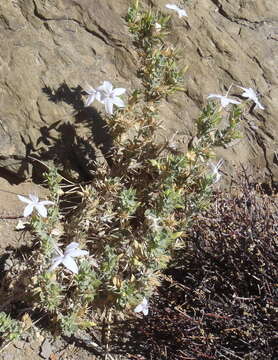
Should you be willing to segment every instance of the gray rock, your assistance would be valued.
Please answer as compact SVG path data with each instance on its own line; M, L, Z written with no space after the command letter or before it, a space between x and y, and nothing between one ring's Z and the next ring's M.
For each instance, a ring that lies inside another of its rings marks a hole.
M80 92L88 84L96 86L108 79L116 86L127 88L129 93L141 84L136 75L138 59L130 34L124 20L130 0L53 0L50 5L45 0L27 0L23 1L1 1L0 9L0 166L12 174L24 178L34 172L34 163L27 156L36 156L43 160L60 159L63 164L72 166L70 157L74 135L79 128L75 114L83 110L84 97ZM184 63L190 65L184 83L185 91L171 97L161 104L161 116L168 137L179 129L189 140L194 134L193 119L197 116L210 93L224 93L231 83L256 89L262 94L261 101L266 107L265 111L252 109L246 114L242 127L244 138L233 147L219 150L219 154L230 164L252 164L260 169L261 178L269 177L278 182L277 134L278 86L277 70L278 56L278 2L271 0L235 1L221 0L196 0L186 3L188 18L179 18L176 14L165 9L166 0L153 0L147 2L166 13L171 13L173 30L172 41L181 48ZM87 111L79 117L84 123L94 113ZM234 88L231 93L241 94ZM100 111L102 106L93 104ZM62 142L67 137L69 142Z
M50 356L53 351L52 350L52 346L49 340L47 339L45 339L41 346L40 353L39 355L43 358L45 359L49 359Z
M66 348L65 347L65 341L64 341L59 337L57 338L55 338L54 342L52 344L53 349L55 350L54 352L56 353L62 349Z

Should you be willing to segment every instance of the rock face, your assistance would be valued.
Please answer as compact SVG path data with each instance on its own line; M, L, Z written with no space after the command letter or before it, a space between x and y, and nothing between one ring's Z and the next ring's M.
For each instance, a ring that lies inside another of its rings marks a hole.
M81 91L89 84L94 87L99 85L105 80L109 80L117 87L125 87L129 93L140 84L136 76L138 60L132 39L124 20L130 0L14 0L0 2L0 167L2 176L12 175L22 179L41 171L29 156L45 160L60 160L65 165L75 161L73 144L84 139L79 134L79 125L86 122L95 128L94 142L98 147L107 140L97 137L97 131L103 119L93 107L84 110L84 97ZM171 13L173 30L172 41L181 48L185 64L190 65L184 83L185 91L169 98L167 102L161 103L161 114L168 136L178 130L188 137L194 135L193 121L206 101L207 95L211 93L224 94L232 83L256 89L261 93L261 101L265 107L264 111L252 108L246 115L242 127L244 138L229 149L219 149L219 154L225 158L229 167L234 163L252 164L259 167L262 178L269 177L274 181L278 181L278 123L276 114L278 109L278 82L277 75L278 53L278 2L271 0L196 0L185 3L188 18L181 18L165 8L166 0L153 0L146 3L166 13ZM233 87L231 94L239 95L240 91Z

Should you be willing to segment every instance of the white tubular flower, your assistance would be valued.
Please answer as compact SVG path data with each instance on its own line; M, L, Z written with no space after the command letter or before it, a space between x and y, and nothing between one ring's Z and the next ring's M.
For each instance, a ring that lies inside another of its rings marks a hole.
M85 90L86 92L89 96L86 101L85 106L86 107L87 107L92 103L93 103L95 99L99 100L100 98L100 93L96 90L90 86Z
M153 232L158 232L161 228L160 224L161 218L157 217L156 216L152 214L148 214L146 217L148 224L150 228Z
M108 81L104 81L102 85L95 90L99 93L98 97L99 96L98 100L103 104L104 104L106 112L111 115L113 114L113 105L115 105L119 107L124 107L125 105L123 101L119 96L125 93L126 89L122 88L115 88L113 91L113 85Z
M154 26L158 33L161 29L163 27L158 23L156 22L154 25Z
M47 210L45 206L54 204L54 202L46 200L44 201L39 201L39 199L36 195L32 194L29 194L29 199L23 196L19 195L18 196L19 200L28 204L25 208L23 214L24 217L26 217L30 215L33 212L34 208L36 209L40 216L45 217L47 217Z
M74 259L76 257L88 255L89 253L88 251L79 249L79 244L75 242L71 242L66 248L64 254L62 252L59 248L55 249L59 252L60 255L53 258L52 261L52 265L49 269L49 271L53 271L55 269L61 264L63 264L67 269L76 274L78 273L78 267Z
M251 100L256 104L255 108L258 107L262 110L264 110L265 109L259 101L256 92L251 88L245 88L240 86L236 86L239 88L245 91L241 94L242 96Z
M148 315L149 310L149 306L148 301L145 297L140 304L136 306L136 307L133 311L137 313L142 312L145 316Z
M19 220L15 228L17 230L24 230L26 226L26 224L29 224L27 223L26 223L21 220Z
M216 165L212 164L210 164L210 165L212 169L212 176L214 177L214 181L215 183L219 181L221 177L221 174L219 172L220 167L223 165L224 161L222 158L221 161L220 159Z
M165 7L172 10L176 11L179 17L180 18L184 16L188 17L186 16L188 16L185 10L181 8L180 9L177 5L173 4L166 4Z
M224 108L231 103L234 104L240 104L240 102L239 101L228 98L226 94L226 96L215 94L211 94L207 97L208 99L213 98L219 98L221 102L221 106Z

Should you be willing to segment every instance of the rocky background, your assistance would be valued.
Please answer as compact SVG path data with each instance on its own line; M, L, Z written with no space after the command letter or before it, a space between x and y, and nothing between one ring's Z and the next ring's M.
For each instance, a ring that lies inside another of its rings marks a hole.
M30 156L46 161L54 159L70 166L78 160L74 155L75 136L82 124L93 113L84 111L84 97L81 91L89 84L95 87L107 79L117 87L125 87L129 94L140 84L136 76L138 57L124 19L131 0L6 0L0 3L0 175L15 183L32 176L35 181L41 170ZM161 104L161 113L167 138L177 130L189 140L194 134L193 122L206 102L206 97L211 93L224 94L231 83L256 89L261 95L260 100L265 107L264 111L251 107L242 124L243 138L229 149L219 149L219 155L224 156L227 174L233 164L246 164L255 166L262 180L278 181L278 149L277 145L278 125L277 117L278 105L278 80L277 75L278 53L278 2L271 0L190 0L178 3L186 8L189 17L179 18L176 13L165 9L166 0L153 0L146 3L166 13L172 14L173 42L180 47L183 64L189 66L184 83L185 91L168 98L167 102ZM240 94L234 86L231 93Z
M94 104L97 108L84 109L84 89L88 84L94 87L99 85L105 80L111 81L115 87L125 87L129 95L140 83L136 75L139 60L124 18L131 0L0 0L0 189L1 215L21 215L23 207L15 195L36 192L44 198L46 192L33 183L41 181L41 172L45 169L35 158L48 163L53 162L62 168L69 167L80 173L81 159L76 150L77 139L87 139L92 133L96 149L106 142L106 138L97 134L102 123L101 108ZM173 35L171 41L181 49L182 64L189 66L184 82L185 91L168 98L160 107L166 138L177 131L184 136L185 146L194 135L194 122L210 93L224 94L232 83L256 89L261 94L260 101L265 107L264 112L251 106L242 123L243 138L227 149L218 149L218 155L225 159L224 173L230 174L233 168L242 164L254 168L259 180L278 184L278 79L277 75L278 55L278 0L189 0L176 3L186 9L188 17L181 18L165 8L166 0L145 0L146 4L167 13L172 14ZM23 359L59 359L56 355L64 346L48 344L48 340L41 338L32 346L27 341L14 344L0 355L4 360ZM9 246L17 247L24 239L10 229L17 224L17 219L1 219L0 251ZM71 354L62 358L93 359L91 352L79 354ZM242 92L234 87L231 94L237 96ZM88 125L93 127L87 135ZM20 184L28 178L30 183Z

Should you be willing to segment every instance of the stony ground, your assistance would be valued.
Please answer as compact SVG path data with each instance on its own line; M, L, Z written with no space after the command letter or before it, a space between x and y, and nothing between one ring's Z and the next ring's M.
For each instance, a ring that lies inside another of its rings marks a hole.
M88 84L95 87L107 79L117 87L125 87L129 96L135 88L141 87L136 73L140 66L139 59L125 20L130 0L51 0L1 1L0 11L0 166L22 179L36 171L36 164L28 156L33 156L45 161L54 160L61 166L74 166L74 159L69 155L73 150L73 140L78 135L80 123L91 120L92 112L82 112L85 97L81 94ZM188 17L179 18L175 13L165 9L166 0L147 0L142 2L173 16L172 23L173 34L168 41L181 49L181 66L189 66L184 81L184 91L162 103L160 116L164 124L166 137L171 136L177 130L185 136L185 145L194 134L193 122L211 93L224 94L232 84L253 88L260 93L265 111L250 106L241 127L245 137L231 148L219 149L219 153L225 160L225 166L230 170L234 164L251 164L259 168L261 178L278 181L277 138L278 130L277 114L278 94L277 66L278 56L278 2L271 0L233 0L201 0L179 1L186 9ZM239 99L240 90L234 86L230 93Z

